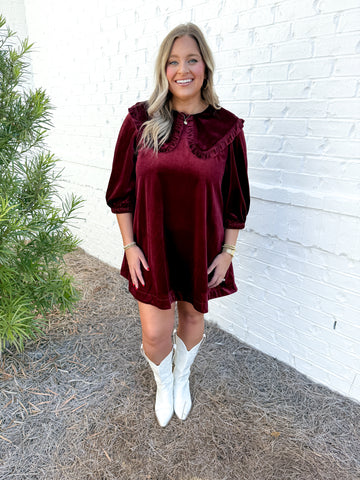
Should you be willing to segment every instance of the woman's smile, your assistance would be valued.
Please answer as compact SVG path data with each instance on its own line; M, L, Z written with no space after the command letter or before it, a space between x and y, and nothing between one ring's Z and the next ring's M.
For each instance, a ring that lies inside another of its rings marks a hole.
M167 63L166 72L169 85L169 90L172 94L172 99L173 107L177 110L184 111L187 113L196 113L200 108L200 112L204 107L201 92L205 77L205 64L202 58L197 42L191 36L183 36L175 40Z
M191 79L187 79L183 80L177 80L175 81L177 84L186 86L190 84L193 80Z

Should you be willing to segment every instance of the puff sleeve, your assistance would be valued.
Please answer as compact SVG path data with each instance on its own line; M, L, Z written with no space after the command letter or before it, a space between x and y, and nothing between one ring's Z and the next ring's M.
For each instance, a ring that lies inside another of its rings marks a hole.
M106 201L108 205L113 213L133 213L135 206L135 177L136 155L136 144L138 131L133 119L129 113L125 119L120 130L115 148L114 156L111 174L106 193Z
M246 217L249 210L250 202L249 184L247 170L247 156L245 138L242 127L240 131L228 148L228 156L222 182L223 208L223 216L224 228L235 229L244 229Z

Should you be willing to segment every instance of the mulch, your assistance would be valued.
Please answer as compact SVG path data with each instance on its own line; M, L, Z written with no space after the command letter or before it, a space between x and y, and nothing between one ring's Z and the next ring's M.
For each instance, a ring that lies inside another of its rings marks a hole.
M154 413L155 383L148 365L140 354L141 330L136 303L128 292L126 283L116 270L79 250L66 257L68 268L75 277L82 292L82 299L72 314L52 313L44 336L36 342L28 343L22 355L7 349L2 356L0 366L0 479L55 480L108 480L113 479L136 480L293 480L351 480L360 479L360 404L316 384L290 367L252 348L210 323L205 324L207 337L192 368L191 382L193 408L187 420L182 422L174 416L166 428L158 427Z

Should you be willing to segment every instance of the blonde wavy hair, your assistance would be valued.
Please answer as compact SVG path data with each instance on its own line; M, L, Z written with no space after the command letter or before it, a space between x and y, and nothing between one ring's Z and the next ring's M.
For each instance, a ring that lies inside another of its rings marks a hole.
M200 53L205 64L205 77L206 81L201 90L201 94L202 98L208 105L212 105L215 109L220 109L219 100L214 88L213 77L215 65L212 53L201 30L193 23L186 24L182 24L173 29L164 39L159 50L155 66L155 82L156 86L148 102L148 114L150 119L143 124L143 130L140 142L140 148L148 148L152 149L157 153L161 147L168 139L170 135L173 123L173 115L171 109L171 95L169 88L166 72L167 63L171 52L174 41L178 38L185 36L191 36L197 43Z

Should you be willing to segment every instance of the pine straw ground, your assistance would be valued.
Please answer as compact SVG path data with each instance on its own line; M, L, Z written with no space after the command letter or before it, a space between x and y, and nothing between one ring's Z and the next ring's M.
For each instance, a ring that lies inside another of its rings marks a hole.
M137 480L275 480L360 479L360 405L313 383L289 367L253 349L212 325L207 324L207 339L198 356L191 376L194 407L187 421L183 422L174 417L165 429L158 426L153 413L155 385L149 368L139 351L141 332L136 305L118 272L79 250L67 258L68 266L81 284L83 298L73 315L52 315L46 336L38 342L30 344L21 356L7 350L3 356L0 371L1 387L0 410L0 479L73 480L107 480L114 479Z

